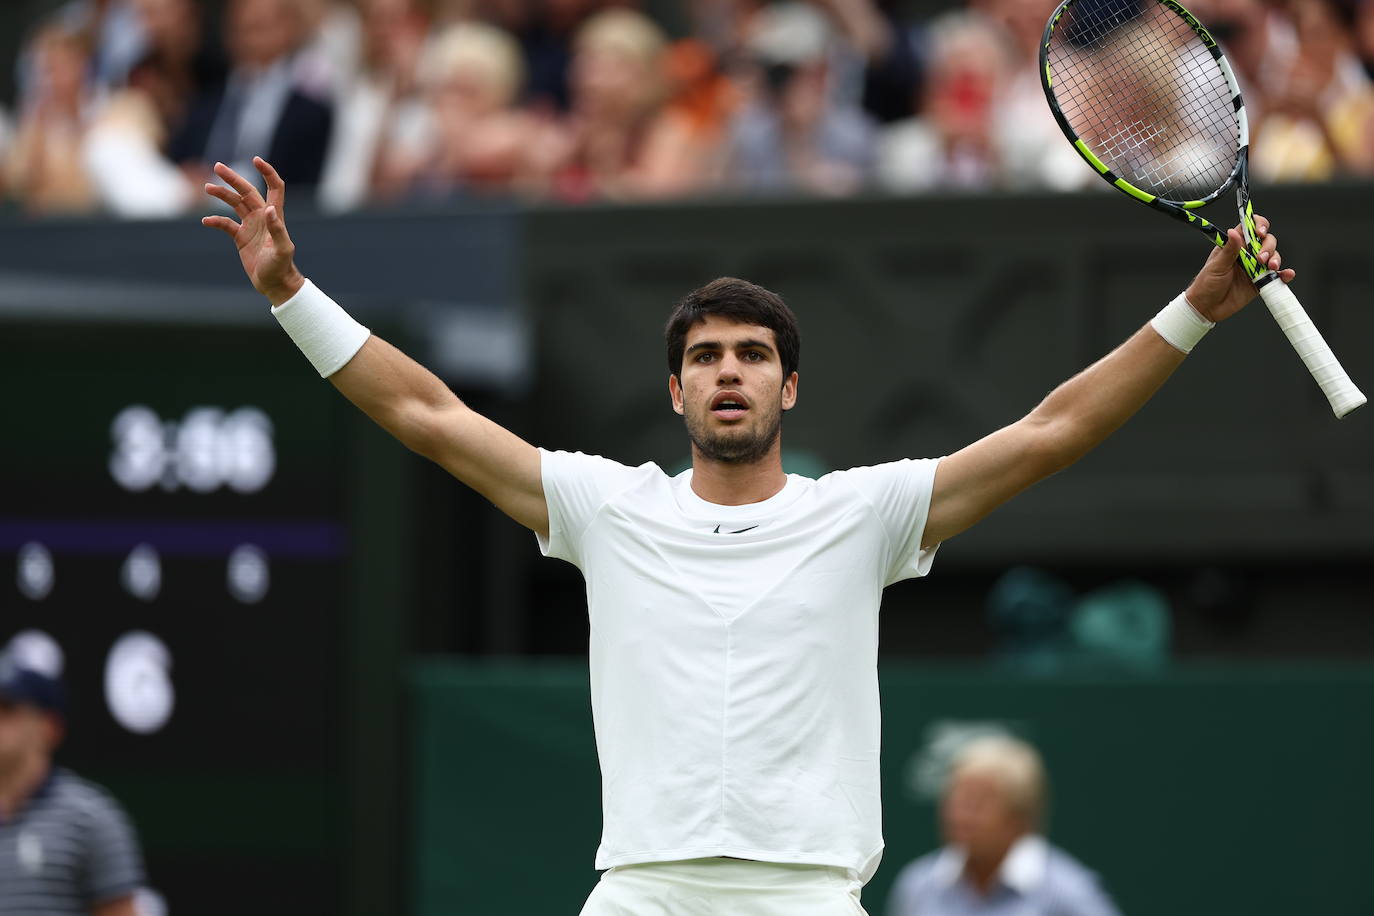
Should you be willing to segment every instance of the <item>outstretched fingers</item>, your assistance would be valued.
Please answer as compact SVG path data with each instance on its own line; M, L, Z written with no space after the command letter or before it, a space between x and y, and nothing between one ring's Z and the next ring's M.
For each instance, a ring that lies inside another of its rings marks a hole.
M214 215L201 218L202 225L221 230L236 240L239 227L239 223L225 216Z
M275 206L269 206L266 211L267 225L274 242L280 247L290 243L289 237L279 211Z
M235 191L222 185L207 182L204 187L205 193L224 202L238 214L240 218L245 218L250 212L241 195Z
M254 185L222 162L217 162L214 167L214 172L234 190L238 193L245 207L250 211L264 207L266 203Z
M258 156L253 160L256 167L265 180L268 193L267 198L268 205L276 208L280 216L284 211L284 198L285 184L273 166L262 157Z

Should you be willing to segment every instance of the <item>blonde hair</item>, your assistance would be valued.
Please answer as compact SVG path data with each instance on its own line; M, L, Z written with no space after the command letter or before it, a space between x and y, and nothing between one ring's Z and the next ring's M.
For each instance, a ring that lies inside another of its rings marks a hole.
M436 36L424 51L419 68L420 81L424 84L434 88L462 73L475 73L490 87L497 102L502 106L510 104L517 96L526 77L521 50L513 37L500 28L480 23L464 22L447 27Z
M1047 805L1047 779L1041 755L1028 743L1006 735L991 735L972 740L955 755L950 767L950 776L974 773L990 777L1000 785L1010 808L1033 826L1038 826L1043 820Z
M657 25L641 13L625 8L611 8L593 15L578 30L575 42L577 50L610 50L637 59L649 70L656 72L659 60L667 44L666 36Z

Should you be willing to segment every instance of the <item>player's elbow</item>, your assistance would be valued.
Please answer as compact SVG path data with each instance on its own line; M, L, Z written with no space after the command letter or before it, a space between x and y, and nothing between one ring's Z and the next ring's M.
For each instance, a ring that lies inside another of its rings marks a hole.
M1024 431L1021 453L1022 470L1033 480L1044 479L1072 465L1090 449L1093 440L1088 430L1073 418L1065 417L1044 418L1033 414L1021 421Z
M382 421L382 425L395 438L412 451L422 456L433 459L441 449L444 411L416 399L397 406Z

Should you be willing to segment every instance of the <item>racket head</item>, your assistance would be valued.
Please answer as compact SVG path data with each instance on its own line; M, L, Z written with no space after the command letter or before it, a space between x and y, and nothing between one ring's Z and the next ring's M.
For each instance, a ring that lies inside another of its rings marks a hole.
M1207 223L1187 212L1208 204L1236 186L1241 192L1239 203L1242 216L1249 206L1246 179L1248 124L1237 80L1218 44L1202 24L1176 0L1063 0L1048 20L1040 49L1040 77L1045 96L1060 128L1081 156L1107 181L1129 196L1191 222Z

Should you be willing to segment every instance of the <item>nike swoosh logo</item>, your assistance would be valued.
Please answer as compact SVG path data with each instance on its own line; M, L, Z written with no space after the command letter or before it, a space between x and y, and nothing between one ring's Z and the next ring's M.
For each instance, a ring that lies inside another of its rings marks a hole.
M738 534L747 532L759 527L759 524L735 531L723 532L729 534ZM722 533L718 524L712 533L718 534Z

